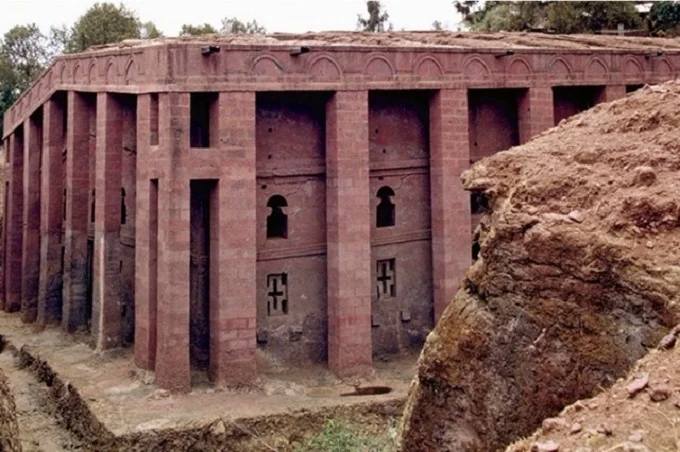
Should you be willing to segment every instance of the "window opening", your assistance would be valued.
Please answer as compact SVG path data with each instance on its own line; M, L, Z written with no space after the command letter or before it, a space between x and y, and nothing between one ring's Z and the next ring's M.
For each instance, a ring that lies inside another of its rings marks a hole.
M287 207L287 203L284 197L280 195L274 195L268 200L267 207L271 208L271 212L267 218L267 238L287 238L288 228L287 216L283 210L284 207Z
M386 260L378 260L377 263L376 275L377 289L377 295L378 299L396 297L396 282L395 259L388 259Z
M395 206L392 202L391 197L395 196L395 192L389 187L385 186L378 190L377 195L380 201L377 207L376 218L376 225L378 228L385 227L390 227L395 225Z
M285 273L267 275L267 293L268 297L267 304L267 312L269 316L286 315L288 312L287 287L287 274Z

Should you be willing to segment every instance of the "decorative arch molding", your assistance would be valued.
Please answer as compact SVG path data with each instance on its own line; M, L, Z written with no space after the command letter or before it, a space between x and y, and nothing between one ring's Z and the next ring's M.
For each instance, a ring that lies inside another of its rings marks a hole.
M45 85L47 90L50 91L53 87L53 75L54 69L52 68L50 69L49 69L45 77Z
M314 76L327 79L342 78L344 72L338 62L331 56L327 54L322 54L309 61L308 73Z
M380 54L370 56L369 57L363 69L363 74L367 76L382 77L393 77L395 74L395 70L393 66L388 59L384 55Z
M652 67L654 77L661 78L665 78L672 77L675 72L672 63L665 57L660 58L655 58L653 62Z
M529 78L533 76L533 70L530 63L523 57L514 57L508 61L507 66L506 72L510 77L517 78Z
M124 77L124 81L125 85L132 84L137 81L139 70L137 63L133 56L130 56L127 61L125 67Z
M117 69L116 60L112 57L107 60L105 68L105 84L111 84L116 83L118 78L118 71Z
M644 80L644 71L643 67L637 59L631 56L627 56L623 61L622 68L623 78L628 81L640 81Z
M585 72L586 78L607 79L609 78L609 70L605 62L601 58L597 57L592 57L588 62Z
M548 66L548 72L553 75L567 76L571 76L573 71L571 66L568 61L561 57L557 57L552 59Z
M62 84L66 83L68 78L68 70L67 65L65 62L61 62L58 69L59 77L59 83Z
M281 62L275 57L271 55L265 54L256 57L253 61L250 71L252 75L269 76L277 76L285 74L285 70Z
M75 63L72 76L72 80L73 84L79 84L83 82L84 82L84 76L80 62L76 62L78 63Z
M435 57L431 55L426 55L416 59L413 69L413 73L420 76L425 77L430 77L439 78L443 77L445 72L443 67L439 60Z
M467 59L463 62L463 73L466 78L473 79L487 79L491 78L491 71L486 63L480 58L476 56L474 56Z
M89 84L96 84L98 81L97 65L95 60L92 60L89 65L88 70L87 76L87 80Z

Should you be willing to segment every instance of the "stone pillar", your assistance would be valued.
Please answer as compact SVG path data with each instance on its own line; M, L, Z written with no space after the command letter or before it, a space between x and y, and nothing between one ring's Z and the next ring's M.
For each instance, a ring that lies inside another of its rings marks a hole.
M149 370L153 370L155 365L156 341L156 316L157 296L156 292L157 274L157 235L158 187L157 180L153 186L149 178L150 142L150 113L151 103L149 94L138 95L137 104L137 177L136 218L135 227L136 231L135 256L135 339L134 343L135 357L135 362L138 367Z
M463 190L460 175L469 165L468 110L468 98L466 89L439 90L433 97L430 104L430 161L432 234L433 281L435 316L437 322L456 292L464 274L471 263L471 248L472 244L471 229L470 194Z
M0 259L0 310L4 309L5 301L5 294L6 265L7 233L7 221L8 215L9 183L11 167L9 166L10 142L10 137L8 136L3 139L2 145L3 155L3 168L0 172L0 176L2 176L2 191L3 195L2 204L2 209L3 227L0 227L0 244L1 248Z
M182 154L187 152L189 142L190 98L188 93L171 93L159 97L159 152L163 154L161 166L163 173L158 186L158 272L157 341L155 369L157 386L176 392L190 391L191 386L189 351L189 324L190 294L189 290L190 256L190 185L181 168Z
M38 118L34 115L28 118L23 124L24 134L24 166L23 189L24 193L23 214L23 247L21 272L22 296L21 300L22 322L31 323L37 321L38 305L38 294L40 270L40 175L42 136L42 118Z
M606 85L602 90L597 100L597 103L602 103L611 102L626 96L626 85Z
M361 372L372 365L371 316L371 280L369 170L368 135L368 93L364 91L336 92L327 105L327 133L326 160L327 182L327 236L328 314L328 362L330 370L340 376L349 376Z
M10 137L10 144L8 152L10 152L9 169L8 194L6 198L8 202L5 224L6 228L6 241L4 266L5 270L5 287L4 310L8 312L15 312L21 310L22 266L23 232L22 228L23 216L23 184L24 146L23 127L18 127Z
M66 156L65 201L65 221L63 287L62 327L67 331L71 332L78 328L87 327L88 283L87 252L89 164L90 116L92 108L83 95L69 90L67 104Z
M64 124L64 105L52 98L43 105L43 142L41 184L41 206L40 227L41 245L39 290L38 303L38 324L43 326L61 321L62 299L62 275L61 260L62 246L61 242L63 213L63 194L64 184L63 158L62 153L65 147Z
M211 214L211 230L218 233L211 236L210 253L210 335L210 378L218 384L233 385L251 385L257 377L256 356L256 199L255 92L226 92L219 95L219 115L220 151L229 165L224 168L211 204L214 208Z
M96 349L101 350L116 347L121 343L120 270L121 178L122 148L121 128L122 124L121 109L114 95L107 93L98 93L96 112L97 135L96 139L95 176L96 209L94 247L94 272L93 276L94 292L92 311L92 332L96 341Z
M554 115L553 92L550 86L531 87L527 91L520 99L519 104L519 132L520 144L524 144L539 134L553 127L554 125Z

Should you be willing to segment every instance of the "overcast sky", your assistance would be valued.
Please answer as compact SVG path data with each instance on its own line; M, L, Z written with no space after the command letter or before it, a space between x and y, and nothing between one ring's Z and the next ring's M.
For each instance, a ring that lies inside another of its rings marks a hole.
M244 21L255 19L269 31L294 32L333 30L355 30L358 13L366 13L365 0L222 0L127 0L122 3L137 13L140 19L153 21L166 36L176 36L183 23L200 24L207 22L219 29L221 17L234 16ZM52 25L71 24L96 1L90 0L0 0L0 33L4 33L15 25L35 22L44 32ZM451 0L382 0L395 29L422 30L430 29L433 21L438 20L448 29L456 30L459 20ZM117 4L120 0L111 0Z

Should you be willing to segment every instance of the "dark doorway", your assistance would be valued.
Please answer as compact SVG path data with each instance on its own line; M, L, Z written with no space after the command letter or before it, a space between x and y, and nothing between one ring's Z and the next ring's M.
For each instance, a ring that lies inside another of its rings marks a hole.
M190 238L190 359L192 367L199 369L207 369L209 365L210 345L210 319L209 315L210 307L210 234L211 196L216 186L216 181L198 180L191 181L190 188L191 193Z

